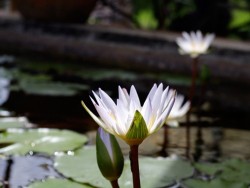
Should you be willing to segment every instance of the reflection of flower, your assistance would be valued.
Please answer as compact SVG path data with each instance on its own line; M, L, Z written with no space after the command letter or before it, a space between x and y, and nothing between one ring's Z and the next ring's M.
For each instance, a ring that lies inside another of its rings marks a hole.
M130 145L137 145L141 143L146 137L161 128L170 112L171 109L174 103L175 92L169 92L168 88L163 90L163 83L158 86L154 84L145 101L142 107L136 90L134 86L131 86L129 95L126 89L118 88L119 96L117 100L117 105L103 90L99 89L99 95L93 92L95 98L97 103L91 98L92 101L96 109L100 116L100 119L90 111L82 101L84 107L91 117L96 121L98 125L102 127L108 132L114 135L118 136L124 140Z
M176 40L177 43L180 48L180 53L183 54L187 54L191 56L193 58L195 58L202 54L205 54L207 51L215 36L214 34L208 34L203 37L201 31L197 31L195 34L195 32L191 32L189 35L187 32L183 32L182 35L182 37L178 37Z
M191 105L190 101L186 101L183 105L184 100L184 96L180 94L177 94L175 98L175 102L169 115L166 121L167 125L174 127L178 126L179 124L179 123L178 119L184 116L189 110ZM170 90L170 92L175 92L171 90Z

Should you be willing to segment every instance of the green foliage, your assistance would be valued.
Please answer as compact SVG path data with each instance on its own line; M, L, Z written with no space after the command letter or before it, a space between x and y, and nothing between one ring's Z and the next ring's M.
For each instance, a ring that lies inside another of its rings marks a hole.
M246 188L250 183L250 164L249 162L237 159L232 159L224 161L221 163L197 163L194 165L196 169L205 175L211 176L212 180L207 180L207 181L199 179L191 179L184 181L184 184L189 187L196 188L201 188L199 187L205 188L209 187L210 188Z
M10 117L5 117L7 118L0 118L0 131L3 131L9 128L24 128L29 124L27 119L25 118L21 118L15 117L17 118L13 117L14 118Z
M216 179L209 181L205 181L197 179L191 179L186 181L185 182L185 186L187 186L189 188L247 188L247 184L240 182L236 182L226 181L222 179Z
M47 180L40 182L35 182L28 186L27 188L46 188L44 187L49 188L91 188L91 186L81 184L73 182L69 180L63 179L47 179Z
M37 129L31 129L27 130L23 129L7 129L6 132L0 134L0 144L5 145L3 144L9 145L0 149L0 153L6 155L24 155L31 151L34 152L46 153L47 154L52 155L56 152L70 151L80 147L85 143L86 143L87 139L85 136L71 131L66 130L50 129L41 128Z
M189 162L180 159L162 158L155 158L143 157L139 159L140 167L142 188L162 187L173 184L176 181L192 176L194 169ZM83 183L87 183L93 186L100 187L110 187L109 183L103 177L100 172L96 163L96 157L95 152L96 152L94 147L85 147L75 152L74 156L64 155L60 156L56 156L55 161L55 166L60 173L67 177L79 182ZM120 187L125 188L132 188L132 178L131 173L130 164L128 160L126 160L123 172L119 180Z
M250 21L250 12L248 10L244 10L237 9L233 10L232 15L232 19L229 27L231 28L229 29L233 29L243 27L246 25L250 26L249 25Z
M73 156L69 155L66 155L56 156L54 165L57 170L66 177L72 179L77 182L86 183L96 187L110 187L110 185L108 181L103 177L98 167L96 160L96 151L95 147L83 147L85 148L76 151Z
M134 18L140 27L146 29L155 29L157 26L157 21L154 14L153 1L151 0L133 0L132 3L133 3L134 13Z

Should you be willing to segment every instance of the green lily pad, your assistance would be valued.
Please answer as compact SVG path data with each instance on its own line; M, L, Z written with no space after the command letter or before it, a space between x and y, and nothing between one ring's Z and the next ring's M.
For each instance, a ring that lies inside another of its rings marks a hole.
M30 127L30 123L28 121L25 117L7 117L5 118L0 118L0 131L7 130L5 129L12 128L21 128Z
M195 163L194 165L197 170L205 174L212 176L216 174L218 172L223 170L223 166L222 163Z
M31 184L26 188L46 188L44 187L49 188L61 188L59 187L64 188L93 188L93 187L86 185L85 185L70 181L71 180L61 179L47 179L47 180L40 182L36 182Z
M15 154L18 155L22 155L26 154L31 151L49 154L53 154L56 152L61 152L73 150L82 146L87 141L87 137L83 135L67 130L50 129L43 128L39 129L31 129L27 130L21 129L9 129L4 133L0 134L0 144L9 144L9 146L0 149L0 153L7 155L11 155Z
M172 184L176 181L186 178L192 175L194 170L190 163L180 159L162 158L155 158L143 157L139 159L141 176L141 182L143 188L161 187ZM61 173L65 176L74 180L78 182L87 183L94 186L99 187L111 187L108 181L102 177L101 173L98 168L96 160L96 154L95 147L83 147L85 148L76 151L74 156L64 155L60 156L56 156L55 161L55 168ZM120 187L125 188L132 188L132 178L131 173L130 164L127 159L125 162L124 170L119 181Z
M73 96L77 94L78 92L75 88L71 87L68 85L61 83L57 83L49 82L45 83L27 82L21 82L21 88L28 94L40 95L59 96Z
M232 160L228 160L224 162L223 161L224 168L221 174L220 175L221 178L230 181L241 182L243 183L250 184L250 162L245 161L238 159L230 159Z
M28 155L24 156L13 156L11 157L12 163L8 163L12 165L11 168L11 177L8 182L9 183L9 187L25 187L31 183L29 182L37 181L41 181L47 178L47 177L54 178L61 178L61 176L53 167L53 162L52 158L47 157L43 155Z
M205 164L199 163L195 164L195 168L201 172L202 172L209 175L216 175L217 178L219 178L223 179L227 181L241 182L243 183L250 184L250 164L249 162L238 159L229 159L231 160L227 160L221 163L211 163L213 164L207 163L203 163ZM217 176L216 174L217 172Z
M242 182L236 182L228 181L221 179L216 179L209 181L198 180L193 179L189 179L184 182L185 187L190 188L247 188L247 184L246 184Z
M160 187L164 187L169 186L182 179L189 177L193 175L194 170L190 163L186 161L180 159L164 158L158 158L144 157L139 159L141 182L141 186L144 188ZM133 187L132 176L130 168L130 164L128 160L125 164L124 171L122 175L120 180L122 187L127 188Z
M76 151L73 156L69 155L66 155L56 156L54 165L57 170L62 174L67 177L72 179L78 182L85 183L87 183L96 187L110 187L110 183L104 178L99 170L96 159L96 152L95 147L83 147L85 148Z
M135 73L127 71L118 70L102 69L87 69L89 70L84 69L84 73L83 71L78 71L76 74L81 77L85 79L89 79L97 81L99 80L108 79L116 78L122 80L135 80L139 77Z

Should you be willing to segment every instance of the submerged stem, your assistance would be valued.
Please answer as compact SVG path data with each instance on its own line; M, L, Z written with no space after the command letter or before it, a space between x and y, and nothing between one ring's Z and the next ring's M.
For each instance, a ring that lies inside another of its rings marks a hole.
M133 187L135 188L139 188L141 187L140 182L139 166L138 157L138 151L139 145L131 145L130 148L130 153L131 169L133 177Z
M112 180L114 181L110 181L110 182L112 186L112 188L119 188L118 180Z
M192 65L192 80L189 93L189 99L191 103L191 107L190 109L192 108L193 99L195 92L196 83L197 71L198 58L193 58ZM190 148L191 146L190 139L190 117L191 113L189 109L186 117L187 117L186 135L187 147L186 151L186 155L189 159Z

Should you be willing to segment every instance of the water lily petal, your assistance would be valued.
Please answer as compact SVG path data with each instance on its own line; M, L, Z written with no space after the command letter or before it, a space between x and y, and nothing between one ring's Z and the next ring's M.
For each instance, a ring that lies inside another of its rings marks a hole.
M90 110L85 104L82 100L81 103L84 108L89 114L96 123L100 126L106 130L108 129L107 125L99 118L94 114L90 111Z

